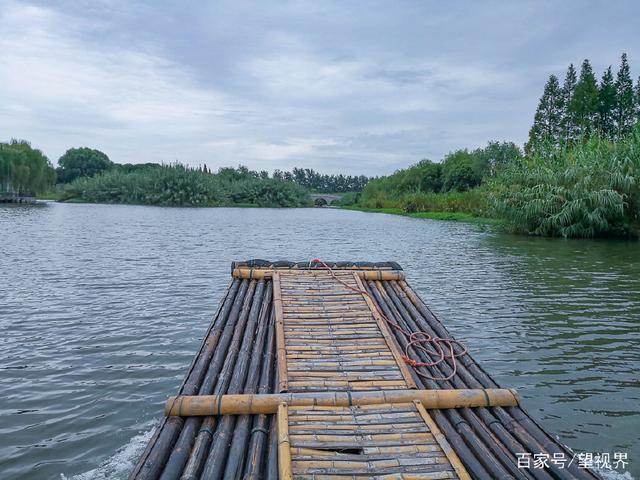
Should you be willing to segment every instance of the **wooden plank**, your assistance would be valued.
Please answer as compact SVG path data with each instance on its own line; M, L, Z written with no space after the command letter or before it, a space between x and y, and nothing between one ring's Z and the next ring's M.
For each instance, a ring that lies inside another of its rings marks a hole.
M358 288L363 292L362 294L374 317L377 322L381 332L394 356L403 376L405 379L409 388L418 388L414 380L395 340L395 339L390 331L386 321L381 317L377 309L369 295L365 294L366 291L362 282L359 276L354 275Z

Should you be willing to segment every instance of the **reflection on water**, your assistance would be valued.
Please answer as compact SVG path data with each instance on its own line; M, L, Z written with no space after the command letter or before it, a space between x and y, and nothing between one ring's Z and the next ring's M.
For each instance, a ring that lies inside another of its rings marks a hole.
M51 478L83 474L80 478L124 478L148 437L166 396L176 390L229 280L230 260L251 258L397 261L403 265L412 284L455 335L467 342L474 356L503 386L519 388L531 413L573 448L591 452L628 451L631 473L640 474L640 244L614 241L571 241L536 239L499 234L471 225L326 209L271 210L267 209L172 209L148 207L50 204L42 206L0 206L0 392L0 470L5 478Z

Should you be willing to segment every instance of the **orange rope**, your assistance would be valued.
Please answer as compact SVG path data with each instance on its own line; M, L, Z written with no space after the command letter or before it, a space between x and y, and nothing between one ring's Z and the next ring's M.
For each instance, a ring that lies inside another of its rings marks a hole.
M351 290L365 295L371 299L378 313L385 321L389 325L398 331L406 338L407 342L402 357L405 362L414 368L416 374L424 378L436 381L448 381L456 375L457 371L457 362L456 358L466 354L468 350L463 343L455 339L432 336L423 331L411 332L405 329L398 323L389 319L382 310L373 296L367 291L350 285L335 275L334 270L321 260L315 259L309 262L310 269L314 263L319 264L329 271L330 275L337 281L347 288ZM420 367L434 367L445 361L445 359L451 359L452 366L452 370L451 374L445 377L434 377L417 369ZM438 357L434 362L424 362L416 360L410 357L410 350L421 350L431 358ZM454 347L455 344L459 345L464 351L455 354ZM444 352L448 349L448 353ZM432 350L429 347L436 350Z

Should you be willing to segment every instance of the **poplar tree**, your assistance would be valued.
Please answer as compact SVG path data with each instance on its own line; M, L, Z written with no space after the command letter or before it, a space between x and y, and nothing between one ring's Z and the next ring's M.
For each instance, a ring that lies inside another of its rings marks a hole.
M563 108L561 124L561 132L562 140L566 143L572 143L576 138L576 126L575 119L569 111L569 106L571 103L575 94L577 79L576 71L572 63L570 64L567 71L562 89L562 106Z
M640 124L640 77L639 75L635 90L636 115L636 124Z
M557 146L561 138L561 127L563 98L558 79L555 75L551 75L546 83L535 114L533 125L529 133L529 140L524 149L528 152L537 149L542 146Z
M575 93L568 106L568 112L574 117L577 130L578 136L582 138L588 138L594 131L598 110L598 87L596 79L589 61L586 58L582 64L579 79L575 88Z
M616 90L613 76L611 66L609 66L603 75L600 83L598 95L598 114L597 123L599 134L606 138L613 139L615 136L615 119L614 112L616 104Z
M621 57L621 65L615 83L616 95L615 116L617 137L620 138L631 132L636 119L636 113L634 97L633 85L626 53L623 53Z

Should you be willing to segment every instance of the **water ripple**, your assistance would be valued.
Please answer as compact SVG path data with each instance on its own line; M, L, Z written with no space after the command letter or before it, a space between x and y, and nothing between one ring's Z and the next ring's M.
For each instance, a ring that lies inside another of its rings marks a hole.
M172 209L148 207L49 204L42 206L0 206L0 339L0 470L3 478L52 479L125 478L148 440L167 395L176 390L228 283L230 261L245 258L398 261L406 269L410 282L455 335L467 342L474 356L501 385L519 388L529 412L574 448L594 452L627 451L631 460L630 471L640 475L640 245L615 241L565 241L501 235L470 225L325 209L274 210L268 209Z

